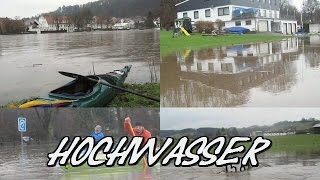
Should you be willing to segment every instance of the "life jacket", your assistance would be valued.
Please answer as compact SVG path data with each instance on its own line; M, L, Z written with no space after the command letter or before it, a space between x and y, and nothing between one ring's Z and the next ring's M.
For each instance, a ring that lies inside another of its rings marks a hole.
M124 128L127 133L132 136L139 136L143 137L143 142L146 143L146 142L150 137L151 139L151 132L147 130L144 127L142 132L143 133L139 134L137 128L133 128L134 134L132 132L130 128L130 124L125 122L124 124Z
M97 142L105 137L103 133L104 132L96 133L94 132L90 135L94 138L95 142Z

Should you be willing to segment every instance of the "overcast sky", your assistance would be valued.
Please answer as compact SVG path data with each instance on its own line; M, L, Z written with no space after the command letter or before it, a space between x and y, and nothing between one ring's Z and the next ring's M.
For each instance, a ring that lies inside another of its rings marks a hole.
M98 0L0 0L0 17L6 17L13 18L16 16L20 16L21 18L34 16L38 14L44 13L56 10L59 7L64 5L66 6L70 5L83 4L89 2L96 1Z
M271 125L277 122L286 120L291 121L298 121L304 118L315 118L320 119L320 108L214 108L216 109L210 108L161 108L161 115L160 113L161 121L161 130L178 130L188 128L215 127L221 128L222 127L228 128L231 127L238 127L236 128L248 127L254 125Z
M39 14L56 10L59 7L65 5L70 5L83 4L88 2L97 1L95 0L0 0L0 17L6 17L13 18L16 16L20 16L21 18L34 16ZM295 5L301 10L300 6L302 5L302 0L291 0L291 3Z

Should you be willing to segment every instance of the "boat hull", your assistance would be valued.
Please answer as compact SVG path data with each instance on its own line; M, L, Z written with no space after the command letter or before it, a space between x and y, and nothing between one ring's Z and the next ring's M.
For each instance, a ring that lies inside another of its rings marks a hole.
M42 97L32 101L24 104L20 106L21 108L36 107L103 107L110 103L117 94L118 92L117 90L101 83L105 83L114 85L122 87L131 69L131 65L127 65L123 69L114 71L109 73L99 75L87 76L99 80L98 83L91 82L87 79L85 83L83 79L76 79L50 92L47 97ZM70 93L67 91L77 91L85 86L91 87L86 89L90 92L87 92L82 95Z

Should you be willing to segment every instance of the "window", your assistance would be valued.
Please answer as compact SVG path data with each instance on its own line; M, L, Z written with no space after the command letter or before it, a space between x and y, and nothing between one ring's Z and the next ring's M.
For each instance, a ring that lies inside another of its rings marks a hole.
M194 19L198 19L199 17L199 11L194 11Z
M264 10L263 15L265 18L266 16L266 12L268 11Z
M241 26L241 21L235 21L235 26Z
M208 70L210 71L214 71L214 64L212 63L208 63Z
M185 11L185 13L183 13L183 17L186 18L188 17L188 15Z
M224 7L226 8L218 8L218 16L230 15L229 14L229 7Z
M210 9L206 9L208 10L205 10L205 17L211 17L211 13Z
M247 20L246 23L246 25L251 25L251 20Z

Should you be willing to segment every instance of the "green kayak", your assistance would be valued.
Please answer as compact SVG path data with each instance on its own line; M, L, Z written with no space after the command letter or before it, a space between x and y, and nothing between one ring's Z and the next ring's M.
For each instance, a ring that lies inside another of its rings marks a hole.
M68 164L65 166L61 166L62 169L66 172L70 173L75 172L80 173L78 172L84 173L94 171L96 172L97 171L105 173L118 173L135 171L136 172L143 172L143 168L144 168L142 159L137 165L129 166L131 165L122 166L116 165L112 167L108 167L104 165L96 167L91 167L86 163L81 166L75 167L74 167L69 164ZM99 153L98 154L96 158L98 160L106 160L106 158L105 154Z
M123 86L124 82L126 79L131 68L131 65L129 65L120 70L115 70L106 74L85 76L99 81L97 82L93 82L84 78L79 77L72 81L56 89L49 92L48 97L41 97L34 100L21 105L20 108L39 107L103 107L110 103L117 93L117 90L111 87L105 85L102 83L106 83L117 86Z

